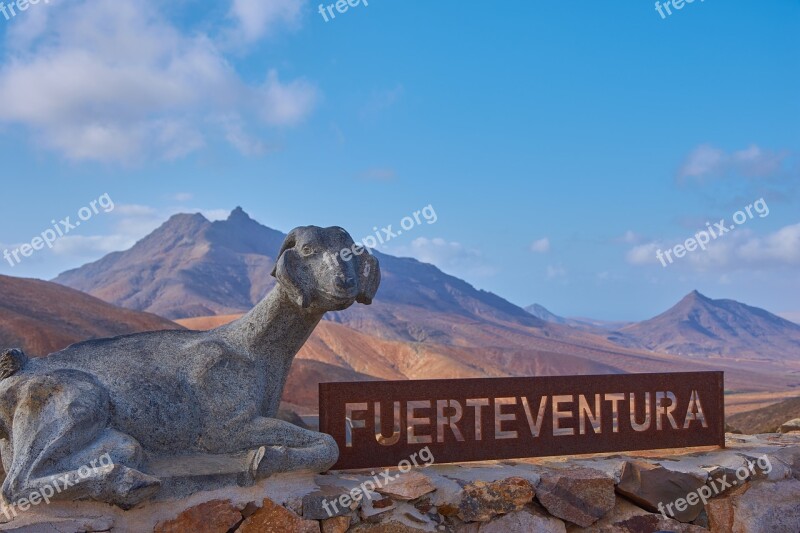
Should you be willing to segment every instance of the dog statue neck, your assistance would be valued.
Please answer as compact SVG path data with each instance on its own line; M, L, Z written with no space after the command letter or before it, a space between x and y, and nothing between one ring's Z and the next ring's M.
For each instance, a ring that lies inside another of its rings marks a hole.
M271 360L291 360L309 337L324 315L324 311L304 309L296 303L286 289L278 282L261 302L241 318L217 330L229 343L240 347L255 358L265 357Z

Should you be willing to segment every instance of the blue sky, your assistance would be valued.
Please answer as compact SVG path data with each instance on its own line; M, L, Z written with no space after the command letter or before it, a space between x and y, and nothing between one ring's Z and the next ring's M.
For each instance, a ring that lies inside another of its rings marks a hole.
M3 260L0 274L46 278L132 244L175 212L201 211L217 219L239 204L258 221L284 231L304 224L343 225L358 239L432 204L437 214L436 224L423 223L386 244L385 252L418 257L522 306L539 302L558 314L616 320L641 320L661 312L694 288L716 298L732 298L800 320L800 159L800 4L793 2L696 1L662 20L651 2L538 2L468 3L451 0L423 3L370 0L325 23L316 4L295 0L147 1L49 1L0 22L0 126L4 220L0 234L0 250L16 248L107 192L116 205L13 267ZM664 268L654 254L686 239L762 197L770 210Z

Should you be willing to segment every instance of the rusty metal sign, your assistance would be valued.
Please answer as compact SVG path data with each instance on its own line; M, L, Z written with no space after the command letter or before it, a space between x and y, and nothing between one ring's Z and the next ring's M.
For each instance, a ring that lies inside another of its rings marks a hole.
M335 469L393 466L427 446L438 463L714 445L724 446L724 425L723 372L682 373L395 381L344 383L320 383L320 430L333 436L338 443L340 456Z

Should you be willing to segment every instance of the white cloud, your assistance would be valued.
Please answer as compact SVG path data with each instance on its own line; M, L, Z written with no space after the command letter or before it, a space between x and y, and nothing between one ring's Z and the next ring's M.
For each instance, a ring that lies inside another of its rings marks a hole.
M551 247L550 243L549 238L545 237L537 240L533 242L530 246L530 251L537 253L546 253L550 251Z
M194 194L190 192L182 192L180 193L176 193L173 197L174 200L182 203L190 201L194 198Z
M268 72L262 85L245 83L212 39L201 33L184 33L168 22L150 2L130 0L80 0L46 7L50 14L41 16L20 31L29 46L21 49L12 42L13 32L6 37L8 53L0 69L0 94L14 96L14 104L0 106L0 123L21 125L45 146L75 160L126 161L141 158L178 159L198 150L208 143L207 135L221 135L242 152L254 154L256 143L212 120L216 116L246 117L264 126L294 125L307 118L319 99L317 89L303 78L281 82L275 69ZM238 2L242 14L246 12L252 2ZM286 18L268 18L276 24ZM215 123L221 131L212 130Z
M305 0L233 0L229 16L237 22L237 34L241 35L242 39L247 42L254 42L271 33L278 27L287 27L294 28L299 25Z
M226 220L229 216L231 211L227 209L194 209L188 211L193 212L197 212L201 213L204 217L211 221Z
M561 265L548 265L546 271L547 278L552 280L557 279L563 279L567 277L567 270Z
M650 242L635 246L626 253L626 260L629 264L636 265L644 265L658 263L656 252L662 247L656 242Z
M395 255L413 257L423 262L433 264L446 272L457 275L491 276L497 271L485 263L482 254L477 250L469 248L460 243L446 240L442 238L432 238L420 237L413 240L409 246L387 247L386 251Z
M618 239L620 241L624 243L633 244L637 244L643 241L643 237L631 230L627 230L623 236Z
M131 240L128 236L122 235L92 236L71 235L66 235L55 242L53 248L53 253L57 255L66 256L73 258L96 258L114 251L124 250L132 246L137 241Z
M772 234L761 238L755 237L746 240L737 250L738 257L750 263L756 264L776 264L800 266L800 223L784 227Z
M268 151L267 145L262 141L253 137L245 131L244 121L239 116L233 115L219 119L225 133L225 137L231 145L244 155L251 156L255 156L262 155Z
M745 228L738 228L710 241L704 250L699 248L691 252L687 252L683 258L675 258L674 253L672 263L665 259L671 269L678 266L701 272L715 271L721 274L742 269L769 269L800 266L800 223L784 227L770 234L760 236ZM626 260L630 265L662 265L656 256L657 249L665 252L678 244L684 244L685 239L676 239L668 244L654 241L635 246L626 253Z
M281 84L276 70L271 70L268 74L268 79L259 92L259 99L261 103L261 115L267 123L280 126L297 124L306 118L318 101L318 92L312 84L302 79L295 80L285 84Z
M687 156L678 173L679 179L696 179L701 181L713 178L732 176L739 176L749 178L765 178L772 177L780 173L791 154L787 152L776 152L764 149L756 145L752 145L744 149L728 153L721 149L706 144L697 147Z

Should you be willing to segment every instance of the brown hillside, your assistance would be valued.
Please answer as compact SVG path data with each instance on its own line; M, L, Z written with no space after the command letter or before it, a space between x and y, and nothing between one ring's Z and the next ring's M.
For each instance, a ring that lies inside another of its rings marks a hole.
M796 418L800 418L800 397L783 400L782 402L759 409L734 415L727 417L727 423L731 426L747 434L767 433L776 432L778 427L782 424L788 421Z
M60 350L73 343L94 338L110 337L144 331L171 329L181 329L180 325L152 314L120 308L78 291L53 283L39 280L4 276L0 275L0 349L16 347L22 349L30 356L41 356Z

